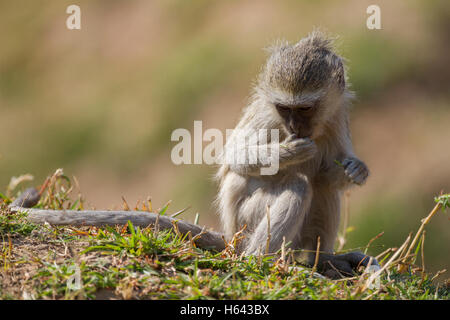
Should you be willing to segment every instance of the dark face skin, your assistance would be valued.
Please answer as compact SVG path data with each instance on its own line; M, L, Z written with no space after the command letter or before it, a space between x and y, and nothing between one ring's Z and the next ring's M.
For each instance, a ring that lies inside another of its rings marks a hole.
M280 104L276 104L275 107L282 119L284 120L286 128L290 134L295 134L299 138L310 138L313 133L313 119L317 109L316 105L307 105L289 106Z

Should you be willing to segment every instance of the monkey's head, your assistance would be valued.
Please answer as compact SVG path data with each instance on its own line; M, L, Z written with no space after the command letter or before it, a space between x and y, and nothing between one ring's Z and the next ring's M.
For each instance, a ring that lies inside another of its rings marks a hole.
M321 135L326 122L332 118L338 108L342 105L341 101L347 91L346 86L344 65L341 57L333 52L332 41L316 30L307 37L292 45L284 43L275 46L270 49L271 54L258 80L257 90L275 110L288 134L294 134L301 138L305 137L316 138Z

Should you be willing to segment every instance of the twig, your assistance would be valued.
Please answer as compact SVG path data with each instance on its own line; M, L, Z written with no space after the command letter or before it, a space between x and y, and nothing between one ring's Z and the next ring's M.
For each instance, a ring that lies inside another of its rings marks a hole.
M426 231L424 230L422 235L421 248L421 252L422 268L423 271L422 272L424 275L425 271L425 264L424 251L424 247L425 235Z
M151 197L149 197L147 198L148 210L149 212L153 212L152 205Z
M319 262L320 246L320 236L317 237L317 242L316 253L315 260L311 274L311 277L316 272L318 263Z
M195 219L194 220L194 224L197 225L198 225L199 219L199 213L196 213Z
M407 251L406 252L405 256L408 256L410 252L416 243L423 231L426 224L428 224L430 220L439 210L442 206L442 202L438 202L428 216L422 220L422 223L417 232Z
M372 283L375 279L379 277L381 273L389 267L392 263L400 254L403 250L408 244L410 240L411 236L412 235L409 235L403 244L384 266L370 276L365 283L362 288L358 287L357 291L354 293L363 292L372 284Z
M267 205L267 211L266 209L267 217L267 235L266 250L265 249L266 256L269 252L269 247L271 238L270 221L270 207L271 206Z
M123 204L122 204L124 212L125 211L130 211L129 205L128 204L124 197L125 196L120 197L122 198Z
M368 243L364 252L364 254L367 254L367 252L372 242L376 240L382 236L384 235L384 231L380 233L371 239Z
M380 258L386 255L391 252L394 252L399 249L396 248L389 248L387 249L378 255L374 257L378 260L380 260Z
M341 251L345 245L346 243L346 236L348 225L350 213L350 204L349 206L350 200L349 202L350 195L350 191L346 191L344 194L343 211L344 214L343 221L342 233L339 237L339 245L337 251Z
M190 206L187 207L171 215L172 218L174 218L180 215L185 212L189 209L190 209Z
M444 269L439 271L431 278L431 281L435 280L436 278L447 271L448 270Z

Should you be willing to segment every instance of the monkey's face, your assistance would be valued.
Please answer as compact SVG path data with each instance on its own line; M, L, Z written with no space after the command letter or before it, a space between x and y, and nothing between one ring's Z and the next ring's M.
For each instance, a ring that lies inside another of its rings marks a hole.
M313 136L315 127L315 120L318 109L318 103L305 104L299 105L285 105L278 103L274 106L282 119L285 127L289 134L295 134L299 138L310 138Z

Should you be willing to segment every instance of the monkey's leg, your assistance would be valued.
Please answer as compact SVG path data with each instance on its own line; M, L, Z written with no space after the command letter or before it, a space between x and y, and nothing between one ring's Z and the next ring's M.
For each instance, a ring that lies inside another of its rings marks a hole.
M283 190L270 206L268 218L266 213L257 226L256 230L249 236L245 251L248 254L257 254L260 249L264 252L274 253L280 249L285 237L285 243L292 241L301 229L305 217L310 207L312 195L312 189L307 181L297 181L295 185L283 187ZM268 250L266 247L268 242Z
M353 276L355 272L360 266L367 267L369 264L373 266L379 266L376 259L359 252L353 252L337 255L333 254L334 245L337 234L339 224L340 206L340 197L339 192L320 185L315 185L315 189L314 198L311 205L311 209L308 215L301 233L301 241L299 247L309 250L308 264L312 266L315 262L316 258L317 240L320 236L320 252L318 262L318 270L329 278L335 279L345 277Z

